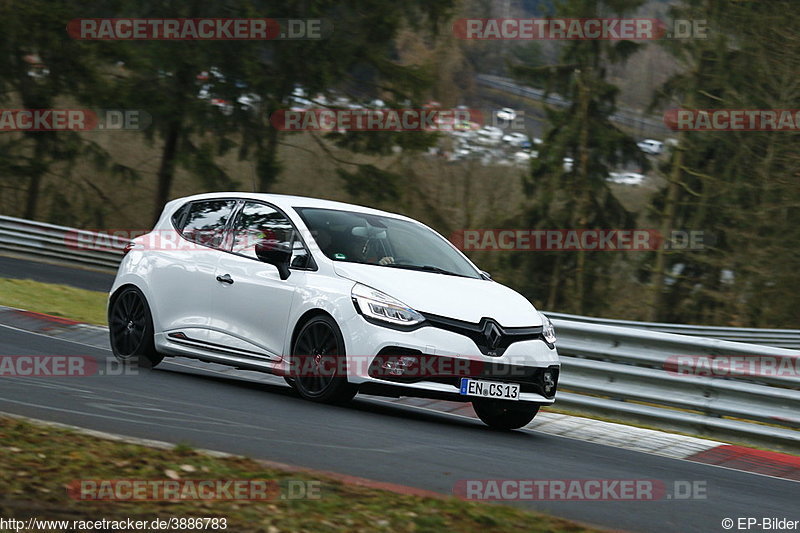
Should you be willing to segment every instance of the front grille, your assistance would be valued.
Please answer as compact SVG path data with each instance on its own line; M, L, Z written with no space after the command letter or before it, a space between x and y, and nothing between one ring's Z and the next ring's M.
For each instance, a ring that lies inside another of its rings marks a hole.
M428 325L466 336L474 342L483 355L496 356L501 356L510 345L516 342L540 339L544 342L543 333L543 326L509 328L500 326L497 322L489 318L483 318L478 324L425 313L424 314Z

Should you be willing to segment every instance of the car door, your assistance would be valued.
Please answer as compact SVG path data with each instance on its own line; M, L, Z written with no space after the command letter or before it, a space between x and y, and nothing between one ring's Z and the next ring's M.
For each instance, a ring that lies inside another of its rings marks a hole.
M308 264L311 258L289 219L276 208L265 203L245 200L234 219L226 247L227 253L222 254L217 264L216 278L225 280L217 283L212 295L214 306L210 324L211 341L239 351L245 356L275 360L282 358L294 292L305 277L302 271ZM293 273L285 280L281 280L277 268L258 259L255 252L255 244L263 239L291 245L295 251L292 261Z
M223 242L224 230L232 215L237 201L233 199L214 199L191 202L176 212L172 222L177 235L157 235L148 242L152 242L148 256L152 265L150 276L150 288L157 296L159 324L163 332L174 335L179 332L191 339L202 340L206 337L209 321L211 298L217 261L222 253L219 249Z

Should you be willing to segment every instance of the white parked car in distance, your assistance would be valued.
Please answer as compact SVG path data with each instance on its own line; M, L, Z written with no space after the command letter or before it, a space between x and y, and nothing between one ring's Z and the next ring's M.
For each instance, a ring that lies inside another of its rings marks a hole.
M496 111L495 115L497 119L505 121L513 121L517 116L516 111L508 107L504 107Z
M502 141L507 143L512 146L522 148L530 148L532 145L530 138L526 134L519 132L513 132L507 134L502 137Z
M614 183L628 185L639 185L644 182L645 177L643 174L632 172L610 172L607 181Z
M513 154L515 164L524 167L528 166L530 160L534 157L532 153L527 151L518 151Z
M153 367L169 356L185 356L283 376L302 398L322 402L347 401L358 392L394 396L414 396L472 402L479 417L490 426L512 430L531 422L541 406L554 402L560 367L553 324L520 294L490 279L449 241L426 226L410 218L365 207L317 199L269 194L224 192L198 195L170 201L151 232L133 240L127 247L109 296L108 311L110 342L115 357L126 363Z
M660 141L651 139L645 139L637 143L637 146L645 153L649 155L660 155L663 151L664 147L664 143Z
M495 146L500 144L504 134L502 129L497 127L487 125L482 127L477 131L477 135L475 139L475 143L491 146Z

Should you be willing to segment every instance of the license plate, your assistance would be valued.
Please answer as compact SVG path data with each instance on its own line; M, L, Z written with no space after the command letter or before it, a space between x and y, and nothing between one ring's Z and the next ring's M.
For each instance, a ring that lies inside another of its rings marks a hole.
M462 378L460 388L460 394L463 395L512 400L519 400L520 385L512 383L504 383Z

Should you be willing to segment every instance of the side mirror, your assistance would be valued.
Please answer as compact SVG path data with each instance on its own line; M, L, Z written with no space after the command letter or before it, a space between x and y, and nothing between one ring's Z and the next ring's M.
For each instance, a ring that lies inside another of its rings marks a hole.
M278 270L281 280L287 279L290 275L289 263L292 255L292 250L290 246L284 243L269 239L265 239L257 242L255 246L255 252L257 257L261 261L275 266Z

